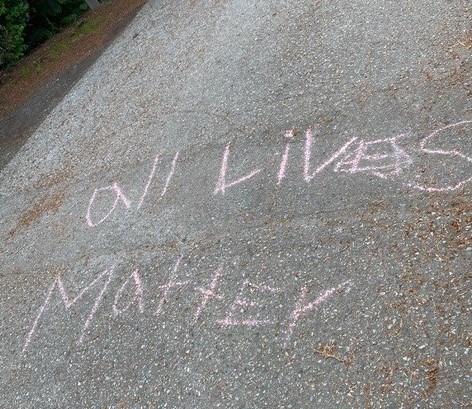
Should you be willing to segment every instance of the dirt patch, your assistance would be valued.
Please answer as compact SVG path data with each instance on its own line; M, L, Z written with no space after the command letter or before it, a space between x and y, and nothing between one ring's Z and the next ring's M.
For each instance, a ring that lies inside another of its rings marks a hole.
M348 366L352 363L348 360L341 357L337 355L336 354L337 349L338 349L336 344L331 342L332 343L325 344L321 344L314 348L314 352L319 355L325 359L333 359Z
M439 378L438 373L439 375L440 368L438 367L435 368L430 370L429 369L427 377L428 379L428 389L426 389L430 392L434 391L438 383Z
M424 363L425 366L429 366L431 368L428 368L427 373L427 387L425 391L423 391L423 395L428 395L432 393L433 393L436 388L439 381L439 373L441 369L436 363L435 359L431 358Z
M59 193L43 198L33 206L33 208L23 213L19 219L18 224L21 227L27 228L28 227L46 213L55 213L64 201L65 195L65 191L58 192Z
M112 0L104 4L96 13L89 11L78 21L49 40L25 58L13 71L0 73L0 170L7 164L45 117L58 103L96 60L110 43L123 31L147 0Z
M458 43L468 50L472 49L472 30L471 28L459 41L458 39Z

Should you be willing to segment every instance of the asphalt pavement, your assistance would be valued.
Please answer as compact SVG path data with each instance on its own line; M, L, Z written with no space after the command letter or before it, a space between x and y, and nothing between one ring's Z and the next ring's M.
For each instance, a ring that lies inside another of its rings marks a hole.
M467 408L470 402L472 207L472 42L471 3L466 0L437 1L429 0L404 1L158 0L150 2L54 109L0 174L0 249L0 408Z

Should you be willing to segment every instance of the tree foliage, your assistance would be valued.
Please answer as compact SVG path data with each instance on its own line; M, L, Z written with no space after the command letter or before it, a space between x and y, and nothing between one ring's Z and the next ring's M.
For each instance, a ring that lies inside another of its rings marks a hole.
M27 46L24 41L24 33L28 19L28 5L26 0L0 0L0 67L8 67L14 65L23 55L27 48Z
M63 27L74 22L88 8L86 4L83 0L0 0L0 68L10 67L16 64L23 55L53 35Z
M29 49L33 48L43 41L49 38L61 28L76 21L79 16L87 9L86 3L82 0L28 0L30 8L30 19L25 34L25 40Z

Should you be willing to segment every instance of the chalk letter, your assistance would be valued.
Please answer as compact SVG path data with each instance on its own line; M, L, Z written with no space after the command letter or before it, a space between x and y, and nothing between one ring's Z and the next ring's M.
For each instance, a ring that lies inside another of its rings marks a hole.
M176 263L170 278L167 284L159 287L164 290L162 297L156 310L154 314L157 316L161 313L168 298L169 293L171 288L179 287L188 284L189 280L181 282L174 281L178 268L183 256L181 256Z
M426 147L431 141L434 138L441 132L462 125L471 124L472 120L466 120L453 124L452 124L437 130L422 140L420 146L421 151L430 154L444 155L453 157L457 157L472 163L472 158L467 156L460 152L455 150L447 151L436 149L437 150L429 149ZM428 187L420 185L413 184L409 184L410 187L423 191L432 192L436 192L453 191L458 189L467 183L472 181L472 176L455 184L441 188Z
M219 299L223 298L219 295L215 294L215 291L217 286L217 282L222 273L223 268L221 265L217 271L216 271L214 275L209 289L198 288L197 290L201 292L202 296L202 300L194 316L194 323L196 323L203 310L208 302L210 298L215 298Z
M296 304L294 310L290 316L288 322L288 326L286 336L286 342L288 342L292 335L295 327L301 315L315 309L324 302L331 297L338 291L347 285L350 281L350 280L341 284L326 291L312 302L307 304L306 299L308 294L308 290L306 286L302 288L302 290L299 299Z
M137 206L137 210L140 209L148 192L148 190L153 179L155 174L157 165L159 161L159 155L157 155L155 159L146 185L143 193ZM180 152L177 152L172 162L171 169L166 179L166 181L162 191L161 192L159 199L162 199L166 192L169 185L175 169L176 163Z
M130 277L126 279L126 280L120 288L115 295L114 303L113 306L113 310L115 317L127 311L133 302L137 303L139 313L143 313L143 286L138 270L137 270L132 273ZM126 286L131 278L133 278L135 286L135 290L134 299L129 302L127 306L121 309L118 308L117 305Z
M39 320L49 304L51 297L56 286L58 287L61 298L66 310L69 310L76 302L80 300L87 291L104 276L108 277L105 283L96 299L94 304L85 322L78 342L81 344L83 340L86 331L90 325L96 312L98 309L104 294L112 278L114 271L114 266L103 272L78 294L75 298L71 299L66 292L60 274L57 275L49 289L46 298L37 315L30 330L25 339L23 350L23 352L26 350L36 330Z
M225 149L224 153L218 181L214 191L214 195L218 194L220 191L222 195L226 195L225 194L226 189L230 187L240 183L251 178L255 175L261 171L261 168L253 171L247 175L237 180L230 183L226 183L226 177L228 157L229 155L230 144L228 144Z
M411 165L412 161L409 155L398 145L397 141L406 135L401 134L393 137L366 142L361 140L358 147L352 152L348 154L335 166L334 171L337 172L339 171L351 173L370 172L379 178L388 179L392 177L397 176L402 173L403 169ZM369 153L369 150L375 152L380 153Z
M280 289L275 289L265 285L257 285L252 283L248 280L245 280L242 285L240 291L227 315L224 320L217 320L221 325L226 326L244 325L249 326L258 326L271 323L271 320L262 320L254 318L242 320L235 320L234 316L237 311L239 307L257 307L261 305L255 301L251 301L243 297L243 294L247 287L248 288L255 289L261 292L277 293Z
M168 175L166 180L165 185L161 193L160 198L161 199L165 194L169 185L171 179L173 175L175 168L179 155L179 150L174 157L174 160L173 158L171 169Z
M345 153L348 148L352 143L358 139L357 137L354 137L350 140L336 152L326 161L321 165L311 174L310 173L311 148L313 141L313 135L311 129L308 129L306 133L306 139L304 157L304 178L307 183L328 166L340 156Z
M289 152L290 148L290 143L287 143L286 146L284 154L283 154L278 174L277 178L278 180L277 184L280 184L282 180L285 176L288 159ZM285 133L285 137L288 138L294 138L294 131L293 129L291 130L287 130Z
M114 183L113 185L106 187L100 188L95 190L90 200L86 216L87 222L90 227L95 227L105 221L113 212L117 206L120 200L123 202L126 208L129 208L131 204L129 200L123 193L117 183ZM92 206L95 199L99 191L105 191L110 190L115 192L116 197L113 205L109 212L101 219L97 222L92 222L91 212Z
M154 160L150 175L149 174L148 180L143 193L137 206L138 211L139 210L143 203L148 191L150 185L154 176L157 165L159 161L159 156L158 154Z

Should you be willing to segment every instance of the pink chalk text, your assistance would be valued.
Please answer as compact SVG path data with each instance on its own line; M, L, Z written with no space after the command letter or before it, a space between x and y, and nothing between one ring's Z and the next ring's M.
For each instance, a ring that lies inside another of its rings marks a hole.
M106 277L106 280L95 301L91 310L88 315L81 332L79 339L79 344L83 343L84 336L86 331L90 326L93 319L100 305L103 296L113 276L114 270L114 266L113 266L102 273L72 299L70 298L65 289L61 276L57 275L49 289L44 302L40 308L31 328L26 337L23 349L24 352L30 343L38 325L39 321L49 304L55 288L59 288L59 293L66 310L68 310L82 298L86 292L104 277Z
M267 316L276 308L283 307L278 296L283 292L283 288L277 288L261 283L256 283L249 279L245 279L240 286L235 297L221 319L213 319L215 330L237 326L251 328L277 324L276 317ZM87 332L91 329L93 321L100 307L103 315L108 310L102 305L104 296L115 276L116 267L112 266L100 274L73 297L68 294L61 275L56 276L48 290L45 298L25 338L23 346L23 353L29 348L32 342L37 336L40 321L50 306L53 298L54 291L58 288L58 293L66 311L70 310L74 306L80 307L79 303L86 293L92 293L94 286L99 289L92 306L78 334L78 344L83 344ZM208 310L209 301L213 300L213 304L225 303L225 294L217 291L218 284L224 272L223 264L213 273L209 288L195 287L188 286L190 280L177 280L182 259L181 255L175 263L167 283L158 287L161 292L158 306L151 316L164 318L164 308L177 308L169 296L171 291L185 291L185 288L193 288L199 301L194 311L188 318L188 326L198 325L204 311ZM145 314L146 307L145 299L154 296L150 293L137 268L119 285L111 299L110 319L118 319L125 314L129 314L130 309L134 304L139 314ZM309 297L307 287L303 287L292 311L282 323L286 327L285 344L289 341L301 319L309 313L315 311L337 294L341 295L351 282L347 281L337 286L329 289L324 292L313 301L308 301ZM216 310L221 310L221 305L215 305L212 311L213 317ZM123 300L126 293L129 302ZM49 308L55 314L56 310Z
M414 163L413 158L402 145L407 138L408 134L401 134L391 137L367 141L359 137L351 138L320 163L316 165L312 152L316 143L312 129L308 129L305 134L305 141L303 151L303 178L306 182L310 182L318 176L329 169L336 174L340 172L353 175L360 174L369 174L381 179L393 181L408 170ZM112 185L95 189L90 199L86 214L86 219L88 227L96 227L106 221L121 206L129 210L132 206L132 202L115 181ZM232 173L229 168L231 144L227 144L223 151L219 173L213 195L218 196L225 196L231 188L256 180L255 176L261 173L264 168L256 168L243 175L232 180L228 180L228 173ZM419 152L429 155L439 155L439 157L448 157L468 163L472 163L472 158L456 150L444 150L431 148L436 138L456 128L461 129L471 124L472 120L466 120L438 129L421 140ZM292 146L295 139L295 130L286 130L284 136L287 141L279 163L276 175L276 185L282 185L287 177L287 172L293 151ZM472 181L472 177L467 177L460 181L441 187L428 186L417 183L405 182L408 187L422 191L431 192L445 192L457 190ZM140 210L149 194L160 162L160 157L158 154L154 160L142 194L137 202L136 210ZM98 196L110 192L114 195L114 201L112 205L104 216L97 216L94 211L94 205ZM161 191L158 200L164 197L172 180L179 156L178 151L172 160L171 167Z
M230 148L230 144L228 144L225 149L223 155L219 178L216 186L214 192L215 195L219 193L225 195L226 190L230 187L237 185L251 178L261 171L261 169L255 170L244 176L234 181L229 183L226 181L226 177L228 165L228 159Z

